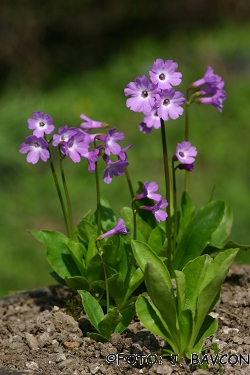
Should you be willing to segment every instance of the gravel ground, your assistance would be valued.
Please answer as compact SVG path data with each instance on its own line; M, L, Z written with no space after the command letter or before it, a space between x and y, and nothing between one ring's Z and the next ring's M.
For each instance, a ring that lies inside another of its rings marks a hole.
M0 374L38 374L85 375L89 374L98 375L141 374L150 375L157 374L176 375L189 374L198 375L213 374L238 375L250 373L250 265L234 265L230 270L227 278L223 286L220 300L213 313L219 321L219 329L214 335L205 341L207 357L203 354L201 358L209 363L207 369L202 369L189 363L174 366L165 358L161 358L160 353L161 348L167 347L165 341L147 331L140 322L135 320L123 334L113 334L110 343L99 343L88 338L86 333L94 330L81 307L65 305L65 299L73 301L71 293L68 288L61 286L54 286L17 294L0 300ZM216 358L213 349L213 343L217 343L219 350L219 354L222 365L211 363Z

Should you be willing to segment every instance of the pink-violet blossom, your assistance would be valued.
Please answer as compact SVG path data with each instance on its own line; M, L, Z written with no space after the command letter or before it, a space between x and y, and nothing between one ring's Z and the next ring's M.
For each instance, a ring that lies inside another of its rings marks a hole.
M152 69L149 73L151 80L154 84L158 84L158 88L163 89L168 89L181 83L182 73L174 71L178 68L178 63L171 61L173 60L166 60L164 63L164 60L158 58L152 65Z
M89 145L84 141L84 136L82 133L78 132L71 136L67 142L62 142L62 145L60 145L60 151L65 155L70 157L74 163L79 162L80 162L81 158L81 156L87 153Z
M124 174L125 172L125 168L130 164L126 161L118 160L119 161L112 162L109 158L108 156L104 156L103 158L107 165L107 166L102 173L103 173L104 176L103 177L105 183L109 184L112 180L113 177L116 176L118 177Z
M82 114L81 113L80 118L84 120L85 121L80 124L81 129L82 128L86 129L101 128L102 128L102 124L104 123L97 121L95 121L87 117L86 115Z
M118 155L121 150L121 146L116 142L123 140L124 138L124 133L120 132L115 133L116 128L113 128L109 130L107 135L99 135L99 139L104 142L105 153L108 155L114 154L112 155Z
M192 83L189 87L192 88L200 86L204 84L207 84L218 87L221 83L222 79L219 75L215 74L214 73L213 69L209 66L208 66L206 71L203 77L200 79Z
M155 129L159 129L161 126L160 118L159 118L157 110L159 109L155 106L154 106L150 112L149 114L145 114L143 121L146 125L147 128L151 128L154 127Z
M48 144L46 140L44 138L35 136L36 135L32 135L25 138L25 142L22 143L19 150L20 153L24 154L28 153L26 158L27 162L34 164L36 164L37 163L39 159L41 159L45 162L49 159L50 155L50 154L47 148L48 148Z
M157 201L157 202L161 200L161 198L162 198L160 194L155 193L158 189L158 184L155 182L150 182L149 184L147 180L146 180L142 187L143 191L143 192L134 197L134 200L138 200L142 199L146 197L153 200Z
M164 120L165 121L169 119L169 118L173 119L177 119L181 114L182 116L184 109L180 106L185 103L186 99L184 97L183 93L176 91L172 89L168 89L166 90L162 90L162 92L161 93L156 95L156 104L158 116Z
M116 227L112 229L101 235L97 238L98 241L103 239L109 236L111 236L117 234L123 235L130 234L130 232L128 232L124 223L124 220L120 218L118 221Z
M155 94L159 92L158 86L148 81L147 77L144 74L144 76L136 78L135 82L130 82L124 90L125 96L131 96L131 98L127 99L126 103L127 107L136 112L140 112L149 113L153 107L155 103Z
M191 147L191 143L187 141L183 141L183 142L177 144L175 157L182 163L187 164L192 164L195 160L195 158L194 158L197 154L197 152L196 147L192 146Z
M165 208L169 205L168 204L167 200L163 199L162 199L153 206L141 206L140 209L144 209L145 210L150 211L154 214L155 218L158 222L163 221L165 221L168 215L164 210L163 212L163 208Z
M47 114L43 114L43 112L42 111L38 111L33 113L33 118L30 118L27 120L29 129L34 130L32 134L38 137L43 137L45 132L45 134L49 134L53 131L55 127L52 123L53 121L52 117Z

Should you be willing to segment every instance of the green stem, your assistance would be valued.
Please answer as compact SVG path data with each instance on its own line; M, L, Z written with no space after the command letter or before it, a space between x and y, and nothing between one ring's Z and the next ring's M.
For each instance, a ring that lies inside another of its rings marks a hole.
M174 252L176 247L177 229L177 193L176 182L176 178L175 174L176 168L174 168L174 161L172 158L172 168L173 186L173 192L174 210L174 241L173 239L174 247Z
M135 195L134 194L134 193L131 181L128 170L127 166L125 169L125 173L129 189L131 197L131 199L133 199Z
M105 283L106 291L107 307L107 313L109 310L109 291L108 282L107 273L106 269L105 264L102 257L102 253L98 246L98 240L96 240L96 247L101 260L102 266L104 273Z
M59 149L60 159L60 166L61 176L63 184L65 194L68 210L69 221L70 229L70 238L74 240L75 240L74 226L73 221L73 217L71 205L68 189L67 187L65 175L63 167L63 157L60 152L60 150Z
M186 96L185 113L185 141L188 141L189 139L189 104L190 106L189 97L189 89L188 87ZM189 178L189 173L187 170L185 173L185 184L184 191L187 192L188 192Z
M101 204L100 187L98 171L98 163L96 160L95 167L95 174L96 186L96 190L97 208L97 237L101 235Z
M165 125L163 120L162 118L160 119L161 123L161 130L162 146L163 152L164 170L165 178L166 198L167 202L168 200L168 205L166 210L168 215L166 221L166 232L168 244L167 258L167 266L170 273L171 273L171 220L171 216L170 209L171 205L170 194L170 177L168 161L167 143L166 140Z
M95 172L96 190L97 208L97 237L101 235L101 203L100 186L98 170L98 159L95 163ZM96 141L98 136L97 135L94 139L94 148L96 148Z
M50 155L49 161L54 181L59 199L61 207L63 214L65 224L67 232L68 237L70 237L70 231L67 216L65 208L65 206L61 191L58 181L54 166L54 164L51 155L50 149L49 149ZM47 147L49 148L49 146ZM49 145L49 142L48 143Z
M131 258L129 264L128 269L125 280L124 284L125 286L124 290L126 291L128 287L128 285L130 278L131 271L134 264L135 260L133 252L132 253ZM134 230L133 235L133 239L136 240L136 217L137 211L135 206L135 202L132 200L131 206L132 205L133 218Z

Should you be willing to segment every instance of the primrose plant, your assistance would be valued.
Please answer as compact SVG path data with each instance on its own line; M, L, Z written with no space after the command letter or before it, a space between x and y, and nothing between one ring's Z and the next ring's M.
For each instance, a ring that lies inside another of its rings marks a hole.
M201 352L203 339L214 333L217 327L217 321L209 315L219 298L220 288L239 249L248 247L227 240L232 224L231 208L222 201L210 200L196 212L188 191L189 174L193 172L197 149L189 142L189 106L194 103L214 105L220 112L226 96L223 80L208 67L204 77L190 84L185 98L183 93L172 88L181 84L182 74L176 71L179 65L171 60L156 59L149 73L150 80L144 75L129 83L124 91L127 101L127 107L136 112L142 112L144 117L138 128L144 134L149 134L154 129L160 129L165 180L165 197L158 193L158 184L147 175L135 193L128 169L127 153L132 145L121 145L126 136L100 121L94 121L83 114L79 116L83 121L79 127L61 126L51 138L51 133L55 130L54 121L49 115L39 111L33 113L33 118L28 119L28 127L33 131L20 146L20 152L27 155L27 162L35 164L40 160L49 163L65 223L66 235L56 231L40 230L30 230L33 236L46 246L48 261L54 271L52 274L56 280L67 285L80 294L84 308L97 332L87 334L92 338L103 342L108 341L113 332L123 332L134 317L135 309L142 323L154 333L163 337L169 346L164 354L175 353L188 358L193 351ZM87 158L89 173L95 173L96 189L96 211L86 213L78 224L74 225L70 199L64 167L64 162L68 157L75 163ZM117 219L108 201L101 196L101 187L99 169L102 162L103 183L110 184L115 177L125 176L131 197L130 207L123 207ZM185 112L185 137L175 147L170 160L166 136L165 121L175 120ZM176 175L180 169L185 171L185 188L178 209ZM53 159L52 147L58 149L60 184Z

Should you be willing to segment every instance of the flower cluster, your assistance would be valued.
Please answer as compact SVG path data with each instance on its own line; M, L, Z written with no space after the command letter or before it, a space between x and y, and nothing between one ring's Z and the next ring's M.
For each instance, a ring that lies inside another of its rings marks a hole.
M144 119L139 126L140 131L144 133L150 133L153 127L156 129L160 128L160 118L166 121L170 118L172 119L176 119L183 114L183 108L180 106L186 102L183 94L179 91L173 90L172 86L176 86L180 84L182 75L180 72L176 72L178 65L175 61L169 60L156 59L149 74L151 81L151 83L144 74L144 76L136 78L135 82L130 82L125 89L124 92L126 96L131 96L126 102L127 107L136 112L141 112L145 115Z
M91 174L95 170L97 159L101 156L107 165L103 172L104 176L104 181L109 184L112 180L113 176L120 176L124 174L124 169L130 164L126 161L127 157L126 151L133 145L122 148L118 142L124 140L124 134L120 132L115 132L116 128L110 129L107 134L98 133L94 134L89 133L90 130L98 128L106 128L108 124L92 120L83 114L80 115L84 122L80 124L80 128L64 126L60 127L57 134L54 134L51 140L47 142L46 135L52 133L55 128L52 124L53 120L48 114L39 111L33 113L33 118L28 119L28 127L33 130L33 135L26 137L25 141L21 145L19 151L24 154L27 154L27 161L35 165L40 159L45 162L50 158L49 143L51 142L54 147L58 147L61 159L68 156L75 163L80 162L81 158L86 158L88 161L88 170ZM119 159L113 162L110 158L110 155L114 155ZM89 150L91 144L95 143L93 150ZM101 141L102 143L96 146L96 141Z
M150 206L140 206L140 209L144 209L145 210L150 211L154 214L155 218L158 222L163 221L165 221L168 215L167 214L163 209L163 208L167 208L168 204L167 200L163 199L161 195L157 193L155 193L158 189L158 184L155 182L148 183L146 180L142 187L143 191L143 192L134 197L134 201L143 199L144 198L148 198L154 201L154 205Z
M195 101L200 104L211 104L217 108L221 113L223 106L223 102L226 98L226 93L223 89L224 85L224 82L220 76L214 73L213 69L209 65L202 79L200 79L192 83L188 88L196 88L200 86L206 85L197 91L197 95L201 96L203 97L197 97Z

